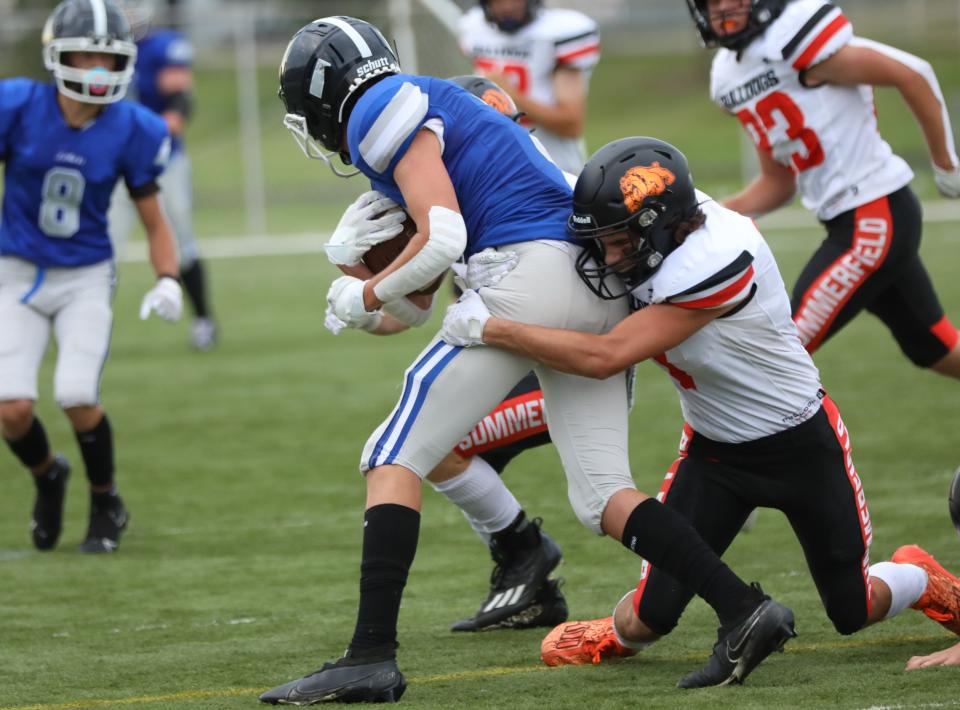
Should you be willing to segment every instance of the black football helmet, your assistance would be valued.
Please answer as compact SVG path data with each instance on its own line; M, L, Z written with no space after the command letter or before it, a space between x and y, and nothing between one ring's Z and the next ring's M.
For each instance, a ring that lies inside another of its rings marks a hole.
M485 77L473 75L462 75L449 78L449 80L472 94L488 105L515 121L523 115L518 109L512 98L496 83Z
M85 103L106 104L117 102L123 98L132 79L137 51L129 25L122 11L110 0L64 0L53 11L46 21L42 34L42 51L45 67L53 74L59 91L66 96ZM83 69L72 66L67 55L82 52L113 54L117 58L112 71L102 67Z
M489 0L478 0L487 21L497 26L501 31L509 34L513 34L531 22L534 18L541 5L541 0L526 0L526 7L524 15L520 18L500 18L492 16L490 10L490 4Z
M649 137L629 137L609 143L594 154L585 165L577 180L573 196L574 209L568 220L568 232L586 247L577 260L576 269L584 281L600 298L611 299L622 298L653 275L667 256L679 246L674 235L678 224L695 216L698 210L698 202L686 158L677 148L665 142ZM603 237L627 231L634 248L616 263L606 265Z
M735 51L742 50L756 37L762 33L782 12L784 8L790 0L750 0L749 7L744 10L747 14L747 23L744 29L734 34L718 36L714 33L710 23L707 7L707 0L686 0L688 8L697 28L702 44L708 48L722 46Z
M336 154L346 166L351 164L349 153L342 148L343 132L351 109L359 96L377 81L401 71L397 57L382 33L370 23L352 17L334 16L316 20L301 28L288 44L279 69L279 95L286 108L285 125L308 157L325 161L338 176L349 177L357 172L340 172L330 160Z

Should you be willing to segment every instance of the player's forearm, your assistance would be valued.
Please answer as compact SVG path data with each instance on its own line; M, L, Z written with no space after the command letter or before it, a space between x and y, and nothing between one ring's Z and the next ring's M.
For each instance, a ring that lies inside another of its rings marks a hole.
M498 347L529 357L556 370L597 379L606 379L620 370L612 369L610 360L603 348L603 336L575 331L540 327L492 317L487 320L483 332L483 340L486 345Z
M530 121L559 136L570 138L578 138L583 134L585 122L585 111L578 107L559 105L550 105L537 102L525 96L521 96L516 99L518 109L523 112Z
M795 193L795 187L791 180L788 185L785 181L771 178L767 175L761 174L738 193L725 199L720 202L727 208L752 218L758 217L774 210L789 202Z
M155 273L159 277L164 276L179 277L179 271L177 251L173 233L165 223L147 228L147 234L149 257Z
M957 157L948 145L947 138L950 128L946 112L928 83L920 80L905 83L897 88L913 113L924 135L933 163L946 170L955 169Z

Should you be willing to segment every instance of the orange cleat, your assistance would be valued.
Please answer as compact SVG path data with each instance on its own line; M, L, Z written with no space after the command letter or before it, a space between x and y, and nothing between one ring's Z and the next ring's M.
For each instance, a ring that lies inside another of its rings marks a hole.
M934 557L917 545L905 545L897 549L891 558L893 562L914 564L925 570L928 575L928 583L922 595L910 608L921 610L928 617L944 626L955 634L960 635L960 578L951 574L934 559Z
M541 646L541 658L547 666L598 664L604 659L608 658L632 656L637 652L622 645L617 639L613 629L613 620L611 616L598 620L566 622L555 627L543 640Z

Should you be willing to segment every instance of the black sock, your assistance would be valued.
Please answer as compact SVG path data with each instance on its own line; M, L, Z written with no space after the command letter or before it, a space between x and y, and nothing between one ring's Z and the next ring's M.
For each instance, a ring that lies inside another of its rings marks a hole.
M396 649L397 622L402 594L416 550L420 524L420 513L405 506L394 504L381 504L368 509L365 514L358 617L350 649L352 653L378 648Z
M32 423L26 434L19 439L15 440L5 439L10 448L24 466L33 469L45 461L50 455L49 441L44 428L38 417L34 415Z
M99 511L112 509L116 506L119 499L116 489L105 492L91 492L91 508Z
M112 429L105 413L99 422L91 431L75 433L85 465L88 479L91 485L100 487L112 484L114 480L114 457Z
M517 551L533 549L539 546L541 542L540 528L527 517L522 509L515 519L504 529L492 534L490 543L491 551L495 559L499 559L503 557L508 557Z
M209 311L206 297L205 276L205 269L203 263L198 259L180 273L180 277L190 302L197 318L209 318Z
M669 574L682 584L692 589L716 611L723 625L738 621L745 612L754 608L760 600L759 595L730 569L705 542L687 520L674 510L660 503L655 498L649 498L638 505L630 515L624 528L622 543L655 567Z

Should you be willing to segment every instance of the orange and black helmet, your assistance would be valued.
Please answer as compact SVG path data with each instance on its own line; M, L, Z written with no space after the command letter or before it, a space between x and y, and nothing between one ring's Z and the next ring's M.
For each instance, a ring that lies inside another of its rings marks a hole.
M518 109L512 98L498 85L489 79L481 76L473 75L462 75L449 78L449 80L472 94L501 113L516 121L523 115Z
M624 296L653 275L667 256L679 245L674 236L677 226L697 214L698 202L687 160L677 148L665 142L649 137L629 137L609 143L591 157L578 177L573 196L573 211L568 220L568 232L586 247L577 263L578 273L592 290L603 298L612 299ZM603 238L624 231L628 233L635 248L620 261L609 265L605 263Z

